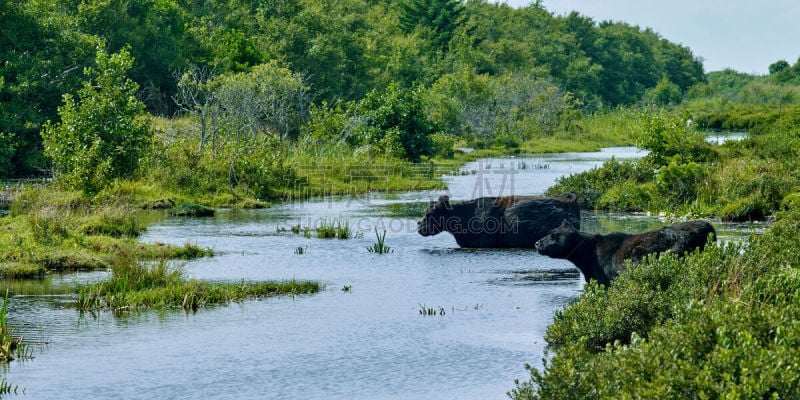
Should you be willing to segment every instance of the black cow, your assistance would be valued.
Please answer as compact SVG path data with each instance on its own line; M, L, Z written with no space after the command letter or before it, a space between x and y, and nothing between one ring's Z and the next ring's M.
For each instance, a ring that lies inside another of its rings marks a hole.
M694 220L639 234L630 234L617 232L603 235L580 232L567 221L534 244L539 253L554 258L567 259L577 266L584 276L586 283L595 278L600 284L607 285L624 267L624 260L629 259L638 264L647 254L660 253L668 250L680 256L697 248L704 249L710 233L715 241L716 233L711 223L701 220Z
M457 202L451 202L448 196L442 196L436 201L432 201L425 211L422 219L418 223L418 232L423 236L432 236L444 231L451 233L460 247L469 248L505 248L524 247L531 248L535 242L557 226L565 219L575 226L580 225L580 212L577 202L577 197L573 192L554 197L526 196L484 197L472 200Z

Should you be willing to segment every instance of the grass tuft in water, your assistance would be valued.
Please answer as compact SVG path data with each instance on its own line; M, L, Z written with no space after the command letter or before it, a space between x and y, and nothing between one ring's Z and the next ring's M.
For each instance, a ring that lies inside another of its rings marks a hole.
M375 231L377 239L377 243L375 243L370 247L367 248L368 252L372 253L381 254L385 254L395 251L385 244L386 230L383 231L383 234L379 234L376 227Z
M14 337L13 330L9 325L7 320L8 306L8 290L3 300L2 308L0 306L0 363L6 363L18 359L31 358L31 349L22 343L23 337ZM11 384L4 380L0 392L1 393L6 389L11 389Z
M444 308L440 306L438 307L429 307L423 304L419 304L419 314L423 316L437 316L435 315L443 316L447 313Z
M318 238L324 238L329 239L333 238L344 239L348 239L354 237L355 235L347 221L342 219L332 220L334 219L321 219L319 227L316 228L316 233Z

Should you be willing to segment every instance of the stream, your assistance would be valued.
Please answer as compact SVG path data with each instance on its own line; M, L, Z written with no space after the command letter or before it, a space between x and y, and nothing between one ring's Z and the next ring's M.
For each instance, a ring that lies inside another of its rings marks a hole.
M115 315L107 312L81 314L71 306L76 297L70 293L75 283L103 279L107 272L52 275L38 282L8 282L11 292L9 321L34 347L34 359L3 365L3 377L25 389L25 399L183 399L206 398L241 399L504 399L516 380L530 379L524 365L541 366L545 351L543 336L555 312L579 297L584 280L570 262L541 256L531 249L460 250L449 233L426 238L416 233L416 223L428 202L447 192L453 200L484 196L542 194L559 177L591 169L612 157L620 159L641 157L645 154L633 148L611 148L595 153L569 153L512 158L483 159L463 166L461 175L444 177L449 191L414 192L322 198L277 205L265 210L218 210L216 217L191 219L161 216L142 237L141 241L180 244L188 242L215 249L216 256L187 262L182 267L190 278L218 281L310 279L326 285L319 294L246 301L188 313L170 310ZM668 221L645 215L583 212L583 230L599 232L618 230L637 232L666 225ZM315 227L325 220L346 221L361 237L344 240L309 238L290 232L293 225ZM718 225L721 240L735 240L757 231L760 226ZM366 248L376 242L375 229L385 232L390 254L372 254ZM432 308L436 315L422 314Z

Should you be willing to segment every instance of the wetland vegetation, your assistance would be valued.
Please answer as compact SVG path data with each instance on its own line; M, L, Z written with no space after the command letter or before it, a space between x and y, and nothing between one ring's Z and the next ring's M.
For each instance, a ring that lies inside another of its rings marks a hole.
M609 289L590 284L575 302L557 314L546 336L551 355L542 371L532 367L530 381L520 381L510 394L514 398L672 397L702 393L714 397L785 397L798 384L796 321L800 187L800 64L776 61L764 77L727 70L704 73L701 61L687 48L646 29L619 22L598 22L577 13L555 16L537 2L520 9L483 1L269 1L230 0L197 4L174 0L119 1L0 1L4 27L0 47L0 177L5 178L43 177L47 184L14 191L8 213L0 216L0 279L31 278L71 271L111 271L106 281L78 286L74 294L79 309L122 311L155 308L189 309L270 295L314 293L321 288L317 282L209 282L190 279L174 261L214 256L213 248L138 241L154 215L209 216L219 208L257 208L320 196L443 189L442 176L479 157L544 152L587 151L610 145L634 145L650 151L642 160L611 160L593 170L561 178L548 193L576 192L584 209L662 213L673 218L713 217L725 221L774 220L772 228L743 248L722 244L680 261L666 255L625 271ZM339 219L314 228L319 238L352 238L359 234ZM747 129L748 137L715 146L704 141L709 129ZM8 361L15 342L3 305L1 346ZM369 252L391 252L376 228L377 242ZM8 393L11 386L3 377L0 394ZM305 254L309 247L297 246L294 253ZM297 226L309 238L312 228Z

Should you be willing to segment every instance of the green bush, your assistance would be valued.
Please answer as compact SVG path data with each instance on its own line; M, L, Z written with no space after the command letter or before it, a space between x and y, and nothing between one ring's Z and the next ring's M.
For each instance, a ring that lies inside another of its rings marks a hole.
M42 133L45 155L52 159L56 170L56 177L68 187L92 194L97 193L116 179L130 177L137 171L140 162L150 149L152 138L144 104L136 98L138 85L125 76L133 66L133 59L125 49L116 54L108 54L99 49L96 56L97 68L87 68L86 74L95 77L85 83L78 93L78 101L70 94L64 94L63 105L59 107L60 122L45 124Z
M551 346L560 347L583 340L589 351L600 351L613 342L628 344L634 333L646 338L653 327L670 319L679 311L682 305L693 299L697 293L707 295L704 290L714 287L713 283L724 275L716 267L720 260L728 260L738 257L740 249L736 246L720 247L710 245L705 252L694 254L682 259L668 252L658 257L649 257L638 265L629 266L607 289L594 283L587 285L578 302L555 315L553 324L549 326L545 338Z
M554 186L550 187L546 192L547 195L555 195L567 192L575 192L578 196L578 204L583 209L594 209L600 207L598 201L605 192L622 182L637 182L641 183L651 181L653 176L651 171L639 167L635 161L628 160L620 161L613 158L603 163L601 167L592 169L588 171L559 178Z
M455 149L454 148L458 138L455 136L444 133L437 132L430 135L432 143L432 149L434 155L442 158L453 158Z
M659 197L663 203L662 208L669 208L682 206L697 199L699 191L705 183L708 173L705 166L694 162L680 163L674 160L659 170L655 177L655 184Z
M650 195L653 191L652 185L644 185L633 181L627 180L609 188L601 195L596 204L596 208L604 210L615 211L622 211L635 212L647 210L652 200Z
M723 221L743 222L748 221L762 221L769 212L770 208L766 203L762 197L756 194L750 196L739 198L723 206L720 211L720 216Z
M403 89L393 82L384 91L374 90L367 94L363 99L352 106L353 119L357 124L352 141L359 145L378 145L378 151L383 154L398 155L402 158L412 161L418 161L424 156L433 156L432 142L430 135L437 131L437 127L427 118L421 97L422 88L412 89Z

